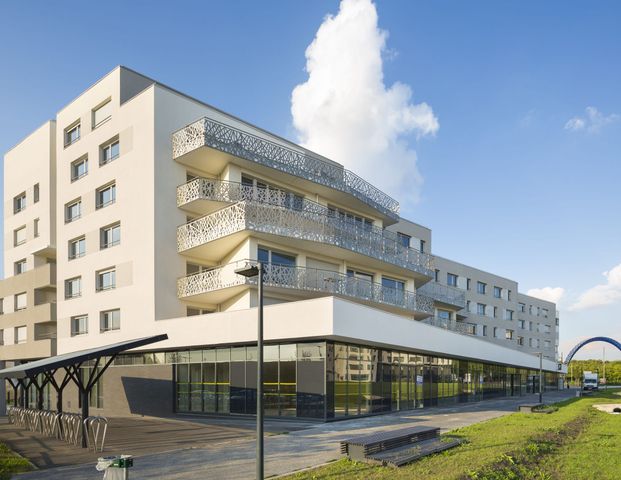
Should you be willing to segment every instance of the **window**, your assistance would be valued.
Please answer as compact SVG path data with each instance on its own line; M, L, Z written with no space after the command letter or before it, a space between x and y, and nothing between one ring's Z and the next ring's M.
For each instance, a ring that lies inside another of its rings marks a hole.
M243 199L258 199L268 203L275 204L298 210L303 209L304 198L297 194L285 190L248 176L242 175L241 181L242 185L242 191ZM329 206L329 213L334 214L335 209Z
M213 311L206 309L190 307L188 307L187 310L187 316L195 316L213 313Z
M354 278L367 281L371 283L373 282L373 275L370 273L352 269L347 269L347 276L351 278Z
M425 253L425 246L426 242L424 240L420 240L420 253Z
M525 313L525 309L526 305L523 303L519 303L518 305L519 307L519 311L523 313L524 311Z
M544 348L546 348L547 349L551 347L551 342L549 340L545 340L544 343Z
M81 296L81 277L76 277L69 279L65 280L65 299L77 298Z
M486 304L477 303L477 314L480 315L485 315Z
M472 335L476 335L476 324L471 323L467 323L466 326L466 333Z
M34 236L35 238L39 237L39 228L40 220L39 218L35 218L33 224Z
M15 214L20 212L26 208L26 194L27 193L23 192L15 197L14 196L13 202L14 212Z
M100 188L96 192L96 208L99 209L105 207L114 203L116 196L116 187L114 183Z
M534 340L533 338L529 338L529 347L532 347L530 348L534 347Z
M454 274L451 273L447 273L447 285L456 287L457 286L457 282L458 276Z
M79 199L67 204L65 207L65 222L68 223L75 221L81 217L81 200Z
M64 134L64 146L66 147L74 143L80 139L80 122L78 121L69 127L65 129Z
M470 308L471 303L470 300L467 300L466 303L466 307L465 309L467 313L470 313L471 309Z
M25 258L21 260L17 261L14 264L14 274L17 275L24 273L26 271L26 267L27 263Z
M4 330L2 330L4 329L0 330L0 345L4 345L5 344L4 339Z
M437 315L439 319L446 320L450 320L450 311L441 309L438 309L437 311Z
M439 276L440 270L436 269L435 268L434 280L435 282L439 282Z
M92 110L92 128L95 129L106 121L111 117L112 107L112 103L110 99L107 99L104 103Z
M494 306L493 309L493 317L496 318L497 318L497 313L498 307Z
M266 264L271 264L295 267L296 263L296 259L295 256L273 251L271 249L267 249L263 247L258 247L258 258L259 262Z
M468 278L466 280L466 288L468 291L471 290L471 280L472 279Z
M368 230L371 230L373 226L373 222L371 219L363 217L359 215L352 212L347 211L334 206L328 205L328 216L338 218L362 227Z
M549 310L547 308L543 308L542 310L544 318L548 318Z
M120 223L115 223L115 224L104 227L100 229L100 248L103 249L109 248L118 245L120 242Z
M533 315L533 306L531 305L529 305L528 310L529 315Z
M398 280L387 277L382 277L382 286L384 287L382 290L382 300L391 303L402 303L404 298L405 284L403 281Z
M513 338L514 332L515 331L507 329L505 332L505 339L510 340L514 339Z
M0 298L0 315L4 314L4 298Z
M16 247L21 244L26 243L26 226L22 226L24 227L16 228L13 232L13 245Z
M71 181L73 182L87 175L88 171L88 158L85 156L78 159L71 163Z
M35 203L39 202L40 190L39 183L38 183L34 185L33 190L33 203Z
M512 321L513 319L513 313L515 313L511 310L507 309L505 311L505 320Z
M525 321L520 319L518 322L519 328L524 329L525 329Z
M96 285L97 291L107 290L112 289L116 287L116 273L114 268L96 272Z
M494 286L493 292L495 298L501 298L502 294L502 288L500 287Z
M100 153L100 165L104 165L109 163L119 157L120 153L119 140L115 139L101 146Z
M517 339L517 343L519 346L523 346L524 344L524 337L520 336L518 336Z
M477 282L477 292L480 294L485 294L486 292L486 284L482 282L478 281L480 282Z
M27 308L27 296L26 292L21 292L23 293L15 294L14 297L14 310L17 311L22 310Z
M533 322L531 321L529 321L529 331L533 331Z
M493 327L493 336L494 338L498 338L498 329L497 327Z
M74 259L79 258L85 255L85 251L86 241L84 236L77 238L69 241L69 250L68 257L70 260Z
M120 311L121 310L117 309L100 312L100 332L104 332L114 330L120 330Z
M411 236L408 235L400 232L397 232L397 234L398 242L405 247L409 247L410 246ZM421 245L422 245L422 241L421 240ZM422 246L421 247L421 252L422 250Z
M482 328L482 336L487 336L487 325L483 325Z
M71 336L83 335L88 333L88 315L79 315L71 317Z
M192 275L208 271L213 269L213 267L207 266L191 263L187 262L189 263L186 263L186 275Z
M507 291L507 300L510 301L511 301L511 291L509 288Z
M18 326L20 327L15 327L14 334L15 336L14 341L17 345L18 344L26 343L27 339L27 327L25 326Z

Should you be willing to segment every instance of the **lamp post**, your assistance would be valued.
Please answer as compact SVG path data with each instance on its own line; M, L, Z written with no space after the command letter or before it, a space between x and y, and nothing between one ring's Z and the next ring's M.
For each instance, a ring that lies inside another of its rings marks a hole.
M262 264L259 262L255 264L248 264L244 267L235 270L236 274L249 278L258 277L258 323L257 346L257 391L256 414L256 480L264 480L264 420L263 416L264 412L263 403L263 268Z
M539 404L543 403L542 400L542 393L543 395L542 388L542 383L543 379L542 366L543 352L538 352L539 358Z

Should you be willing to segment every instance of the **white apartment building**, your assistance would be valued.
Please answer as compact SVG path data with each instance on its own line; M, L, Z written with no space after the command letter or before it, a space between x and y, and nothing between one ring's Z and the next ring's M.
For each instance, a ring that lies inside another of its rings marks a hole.
M55 117L5 154L5 279L0 284L3 301L1 361L10 364L161 333L168 333L168 341L118 357L100 381L89 403L106 414L169 414L173 411L252 415L256 393L256 280L235 275L235 268L260 261L265 271L265 376L266 414L328 419L525 393L537 389L539 359L534 353L543 352L547 388L557 385L556 351L558 327L554 304L518 294L517 283L432 255L431 230L400 217L398 202L339 164L122 66L116 68L59 111ZM66 411L77 408L77 396L64 395ZM486 285L485 294L476 289L479 281Z

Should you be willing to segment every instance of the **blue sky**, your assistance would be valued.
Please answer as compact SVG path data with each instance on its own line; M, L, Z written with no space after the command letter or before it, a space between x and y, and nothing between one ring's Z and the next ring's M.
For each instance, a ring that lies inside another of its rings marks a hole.
M388 33L382 53L383 83L388 90L396 81L411 88L410 105L428 104L439 125L432 134L418 135L416 127L398 136L398 145L416 156L417 182L415 170L400 173L419 199L402 205L403 216L433 229L433 252L519 281L522 290L549 287L565 289L561 301L561 349L565 354L577 339L597 334L621 337L621 267L617 275L613 268L621 264L621 188L621 88L621 5L617 2L545 2L449 1L431 2L390 0L376 2L379 28ZM50 1L0 2L0 106L0 151L6 151L115 65L123 64L295 141L299 137L291 113L292 89L308 81L305 53L327 14L338 14L338 1L280 1L268 2L177 2L127 1L87 2L74 9L64 9ZM570 310L586 291L588 308ZM601 344L582 356L601 357ZM364 49L352 49L350 56L357 61ZM607 358L621 357L608 348ZM408 197L407 184L401 192Z

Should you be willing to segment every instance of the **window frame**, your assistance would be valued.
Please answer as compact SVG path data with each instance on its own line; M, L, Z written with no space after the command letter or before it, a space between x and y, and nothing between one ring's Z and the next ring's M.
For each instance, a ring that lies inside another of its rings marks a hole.
M80 236L75 238L68 241L68 260L74 260L82 257L86 255L86 238L84 234ZM84 246L84 250L80 253L72 253L72 246L75 244L79 244L81 241Z
M116 182L114 181L107 184L96 189L96 210L100 210L113 204L116 202ZM111 197L109 201L103 202L101 201L100 196L107 190L111 190Z
M94 130L110 120L112 116L112 99L108 98L99 104L91 110L91 118L92 130ZM96 116L97 112L106 107L110 108L110 113L105 117L96 122Z
M79 119L74 122L64 129L63 133L63 137L64 149L74 144L81 139L81 119ZM70 136L72 132L77 130L77 137L72 140Z
M116 267L110 267L96 271L96 291L99 292L105 291L112 290L116 288ZM102 281L107 274L111 274L112 282L109 286L103 286Z
M70 318L70 333L71 337L83 335L88 335L88 314L81 314L79 315L75 315ZM74 328L81 325L80 320L84 320L84 331L78 328Z
M115 137L100 145L99 149L100 153L99 164L100 167L108 164L112 162L120 157L120 141L117 135ZM112 148L114 145L118 145L118 150L115 156L112 155ZM109 149L110 154L110 158L106 159L106 153Z
M77 276L67 279L65 279L64 284L64 296L65 300L67 300L82 297L82 280L81 276ZM77 282L77 291L73 291L73 288L68 287L76 284L73 282Z
M65 204L65 224L71 223L81 218L82 214L82 203L81 198L79 198L69 202ZM77 215L70 218L68 214L70 210L73 206L77 206L78 211Z
M458 275L448 272L447 273L447 284L448 286L457 287L458 283ZM451 281L454 280L454 281L452 284Z
M16 247L25 244L27 241L27 234L26 225L22 225L22 226L17 228L13 230L14 247ZM19 240L18 239L19 233L20 235L23 231L23 239Z
M14 262L14 275L19 275L25 273L27 270L27 260L28 259L24 258ZM18 269L18 266L22 266L23 264L23 269L21 268Z
M479 281L477 281L477 293L483 295L487 294L486 293L486 290L487 284L483 282Z
M14 295L14 310L15 312L27 309L28 305L27 292L20 292L15 294ZM24 305L20 307L21 306L18 306L20 302L18 300L22 298L24 298Z
M112 331L120 330L120 308L114 308L116 309L112 309L101 311L100 312L100 333L104 333ZM113 313L118 312L118 316L117 323L118 321L118 326L110 328L104 328L104 318L106 318L106 315L111 314L115 314Z
M25 191L17 195L13 198L13 213L16 214L21 212L26 209L27 205L27 195Z
M88 155L84 155L71 162L70 167L70 179L72 183L75 182L88 175ZM80 174L76 174L75 171L80 165L84 165L84 171Z
M119 221L100 228L100 250L103 250L111 248L120 244L121 240L121 222ZM113 240L108 243L104 243L104 237L108 231L112 232L114 229L118 229L118 240Z

